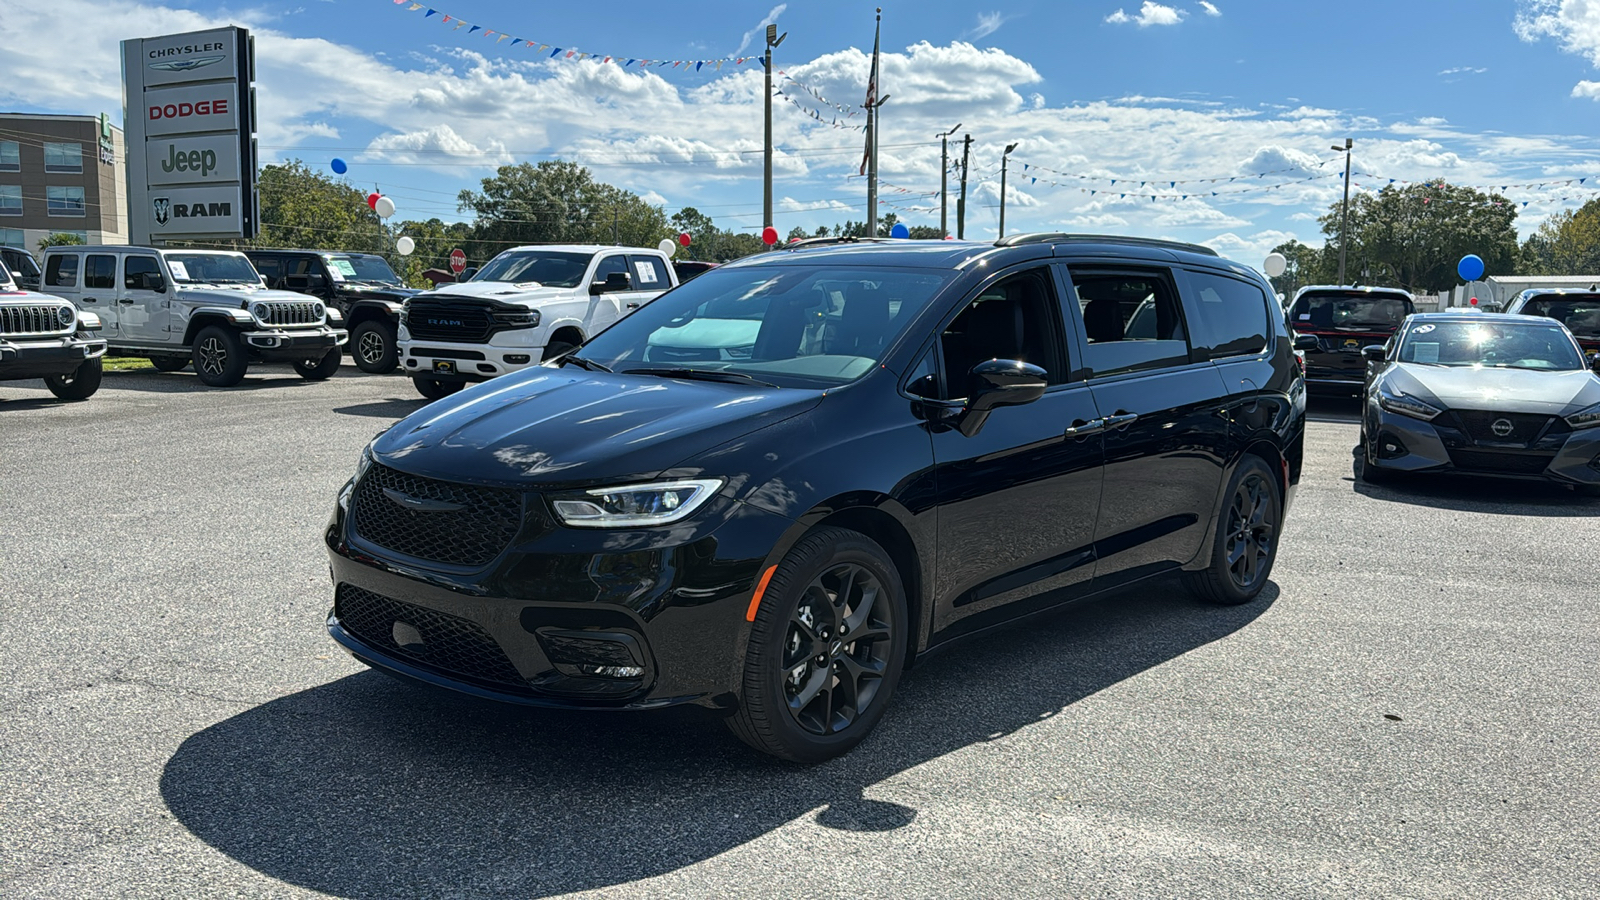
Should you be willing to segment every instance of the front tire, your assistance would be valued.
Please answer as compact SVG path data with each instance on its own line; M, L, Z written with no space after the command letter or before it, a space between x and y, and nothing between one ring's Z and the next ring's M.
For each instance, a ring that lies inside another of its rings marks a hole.
M457 393L465 387L465 383L457 381L446 381L425 377L413 376L412 381L419 394L430 401L436 401Z
M742 702L739 711L726 722L739 738L764 753L796 762L816 763L844 754L860 743L883 716L900 677L910 629L901 577L886 552L866 535L839 528L821 528L806 536L789 551L769 579L753 624L745 658Z
M1222 605L1236 605L1252 601L1267 584L1276 555L1282 512L1282 501L1277 478L1265 462L1254 456L1245 456L1230 479L1222 515L1216 525L1210 564L1204 571L1187 573L1186 579L1191 590L1203 599Z
M198 377L204 384L214 387L232 387L243 380L248 364L242 340L236 332L214 325L203 328L197 335L192 349L192 361Z
M293 366L296 372L303 378L310 381L322 381L332 377L337 371L340 364L341 350L336 347L331 349L319 360L294 361Z
M103 376L102 358L87 359L70 375L45 376L44 380L47 387L58 399L66 401L82 401L96 393L101 384Z
M379 321L368 321L356 326L350 337L353 358L360 370L370 374L386 374L393 371L398 365L397 333L393 327Z

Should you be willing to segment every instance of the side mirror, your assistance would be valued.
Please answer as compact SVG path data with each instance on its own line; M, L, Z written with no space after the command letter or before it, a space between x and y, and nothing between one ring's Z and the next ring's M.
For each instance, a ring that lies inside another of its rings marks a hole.
M166 289L164 278L160 273L150 272L145 272L140 274L140 289L160 293L165 293Z
M965 413L957 427L963 435L970 437L978 432L992 410L998 407L1029 404L1039 399L1048 386L1048 376L1044 368L1021 361L992 359L975 365L968 375L968 396Z
M627 273L613 272L608 274L605 280L592 282L590 288L591 295L599 295L614 292L623 292L632 290L631 281Z
M1590 360L1590 368L1595 374L1600 375L1600 353L1596 353Z
M324 277L318 274L299 274L284 276L281 281L282 287L287 290L298 292L306 292L322 288L326 283Z
M1315 335L1309 335L1297 334L1294 339L1293 344L1293 349L1297 351L1315 351L1320 349L1320 341Z
M1386 347L1382 345L1367 345L1362 348L1361 353L1366 360L1373 362L1383 362L1386 357Z

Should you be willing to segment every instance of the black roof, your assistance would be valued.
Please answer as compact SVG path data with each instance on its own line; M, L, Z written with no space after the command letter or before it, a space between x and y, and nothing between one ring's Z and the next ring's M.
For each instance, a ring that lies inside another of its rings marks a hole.
M368 256L381 257L381 254L362 251L330 250L297 249L283 248L249 248L242 251L248 256L252 254L261 253L288 254L319 255L327 254L349 256Z

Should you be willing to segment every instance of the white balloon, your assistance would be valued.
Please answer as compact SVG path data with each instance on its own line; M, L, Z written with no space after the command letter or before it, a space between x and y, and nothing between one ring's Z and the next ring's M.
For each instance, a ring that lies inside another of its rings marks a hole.
M1286 271L1287 265L1287 260L1285 256L1280 253L1274 252L1267 255L1264 261L1263 268L1264 272L1270 277L1277 277L1281 275Z
M664 254L670 257L674 254L677 247L676 243L670 239L663 239L658 245L658 249Z
M389 197L380 197L376 202L374 208L377 214L382 218L386 219L393 215L395 211L395 204Z
M400 236L396 242L396 249L399 254L403 256L408 256L415 250L415 243L413 239L408 236Z

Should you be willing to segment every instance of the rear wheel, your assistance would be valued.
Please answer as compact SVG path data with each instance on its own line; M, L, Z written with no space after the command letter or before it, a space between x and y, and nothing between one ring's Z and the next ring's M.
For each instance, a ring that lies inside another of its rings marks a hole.
M458 392L465 387L465 383L457 381L445 381L424 377L413 377L412 381L419 394L431 401L439 400Z
M882 717L897 684L908 641L907 607L900 576L883 548L862 534L839 528L822 528L805 537L786 555L769 580L756 615L746 653L742 701L738 713L727 721L734 733L757 750L792 761L815 763L846 753L862 741Z
M295 361L292 366L300 376L306 380L319 381L326 380L335 374L340 364L341 352L339 348L335 347L327 351L321 359L315 360Z
M213 325L202 328L196 337L192 353L192 360L198 377L205 385L217 387L228 387L236 385L243 380L248 364L242 341L237 333L225 328Z
M1202 598L1218 604L1231 605L1246 603L1254 599L1266 585L1276 556L1282 505L1277 479L1267 464L1258 457L1246 456L1238 466L1230 482L1222 515L1216 526L1210 567L1186 575L1190 588Z
M385 374L394 370L398 364L397 337L396 330L388 324L376 321L366 321L355 327L350 339L354 360L361 371L373 374Z
M58 399L69 401L81 401L93 395L100 387L103 375L102 358L86 359L72 374L49 376L43 378L47 387Z
M185 357L171 356L154 356L149 358L155 369L162 372L178 372L190 364L190 359Z

